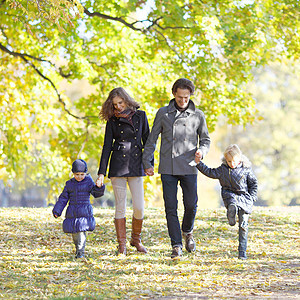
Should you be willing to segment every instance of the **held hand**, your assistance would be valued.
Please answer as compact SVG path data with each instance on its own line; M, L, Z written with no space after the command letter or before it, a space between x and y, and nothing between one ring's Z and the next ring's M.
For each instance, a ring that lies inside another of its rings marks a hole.
M103 174L99 174L98 178L96 179L96 183L95 181L96 186L101 187L103 185L104 179L104 175Z
M149 168L148 168L144 170L146 175L151 176L155 175L154 174L154 169L155 168L151 167Z
M195 162L198 164L201 160L203 156L202 157L202 153L201 150L198 149L195 153Z
M56 215L58 214L52 211L52 213L54 217L54 218L58 218L60 216Z

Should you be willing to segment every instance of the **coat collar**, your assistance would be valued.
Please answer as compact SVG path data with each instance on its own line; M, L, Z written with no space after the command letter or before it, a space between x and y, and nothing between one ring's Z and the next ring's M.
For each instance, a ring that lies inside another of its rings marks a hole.
M194 114L196 109L194 102L191 100L189 100L189 104L187 109L184 111L190 114ZM168 107L168 111L169 113L176 112L177 110L175 106L175 98L172 98L174 99L170 100Z

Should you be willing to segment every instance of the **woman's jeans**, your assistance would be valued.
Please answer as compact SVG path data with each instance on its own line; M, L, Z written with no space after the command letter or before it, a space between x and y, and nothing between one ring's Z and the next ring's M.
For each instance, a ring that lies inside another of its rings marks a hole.
M247 242L248 230L248 226L249 214L245 213L244 209L238 208L238 212L239 228L239 242L238 251L241 252L246 252L247 248Z
M168 230L169 235L171 239L171 245L173 246L178 245L182 247L182 235L179 221L177 212L178 206L177 192L178 190L178 181L182 189L184 210L184 214L182 222L182 231L185 233L189 233L193 231L194 223L195 218L197 210L197 203L198 199L197 194L197 174L189 175L175 175L161 174L161 178L163 190L163 194Z
M127 192L127 182L131 193L132 199L133 216L137 219L143 219L144 215L144 197L143 176L137 177L110 177L114 193L115 199L115 218L120 219L126 217Z

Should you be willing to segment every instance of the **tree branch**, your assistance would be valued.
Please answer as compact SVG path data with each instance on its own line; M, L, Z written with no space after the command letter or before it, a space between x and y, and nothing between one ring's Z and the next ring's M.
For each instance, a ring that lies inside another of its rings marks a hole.
M136 23L137 22L131 23L126 22L124 19L123 19L119 17L113 17L97 12L89 12L89 10L84 7L84 13L89 16L91 17L95 17L96 16L107 20L111 20L115 21L120 22L130 28L136 31L144 32L144 30L140 28L135 27L132 25Z
M58 98L58 100L63 106L65 111L71 116L77 119L90 121L89 120L89 119L93 118L97 118L99 117L93 116L84 116L82 117L72 114L69 109L67 109L66 105L52 80L46 76L29 60L25 57L33 58L35 58L30 55L23 54L16 52L10 50L0 43L0 49L5 52L12 56L21 58L23 61L31 66L37 74L45 80L48 81L54 90ZM43 61L45 60L39 59L36 60Z
M86 127L85 138L83 142L81 143L81 147L77 155L77 159L80 158L81 154L83 151L87 142L88 142L89 138L89 128L90 122L91 121L87 120Z
M158 24L158 20L159 22L162 18L163 20L163 17L160 17L158 18L152 22L152 26L151 24L147 29L151 29L149 28L152 27L155 25L161 29L163 30L172 29L190 29L195 27L191 27L187 26L189 27L179 26L172 27L170 26L162 27L162 26Z
M162 37L165 41L167 45L178 57L181 61L185 61L184 60L176 50L169 44L168 40L161 32L156 29L153 30L158 33L158 34L162 36Z
M145 34L147 31L151 31L149 30L156 25L160 29L164 30L169 29L189 29L193 27L165 27L165 28L159 25L158 26L158 21L162 19L164 17L158 17L156 20L152 21L148 20L140 21L136 21L132 23L129 23L120 17L113 17L97 12L89 12L84 6L84 12L89 16L94 17L98 17L109 20L120 22L126 26L136 31L139 31ZM153 30L163 37L164 40L169 48L183 61L183 59L179 54L174 48L172 48L167 39L160 31L154 28ZM139 22L151 22L151 25L150 25L145 29L138 28L133 25Z

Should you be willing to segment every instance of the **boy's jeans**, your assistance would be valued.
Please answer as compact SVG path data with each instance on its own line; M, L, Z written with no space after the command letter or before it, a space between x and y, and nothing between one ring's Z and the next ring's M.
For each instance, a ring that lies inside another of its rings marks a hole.
M247 248L247 242L248 230L248 226L249 214L245 213L244 209L238 208L238 212L239 228L239 242L238 251L241 252L246 252Z

